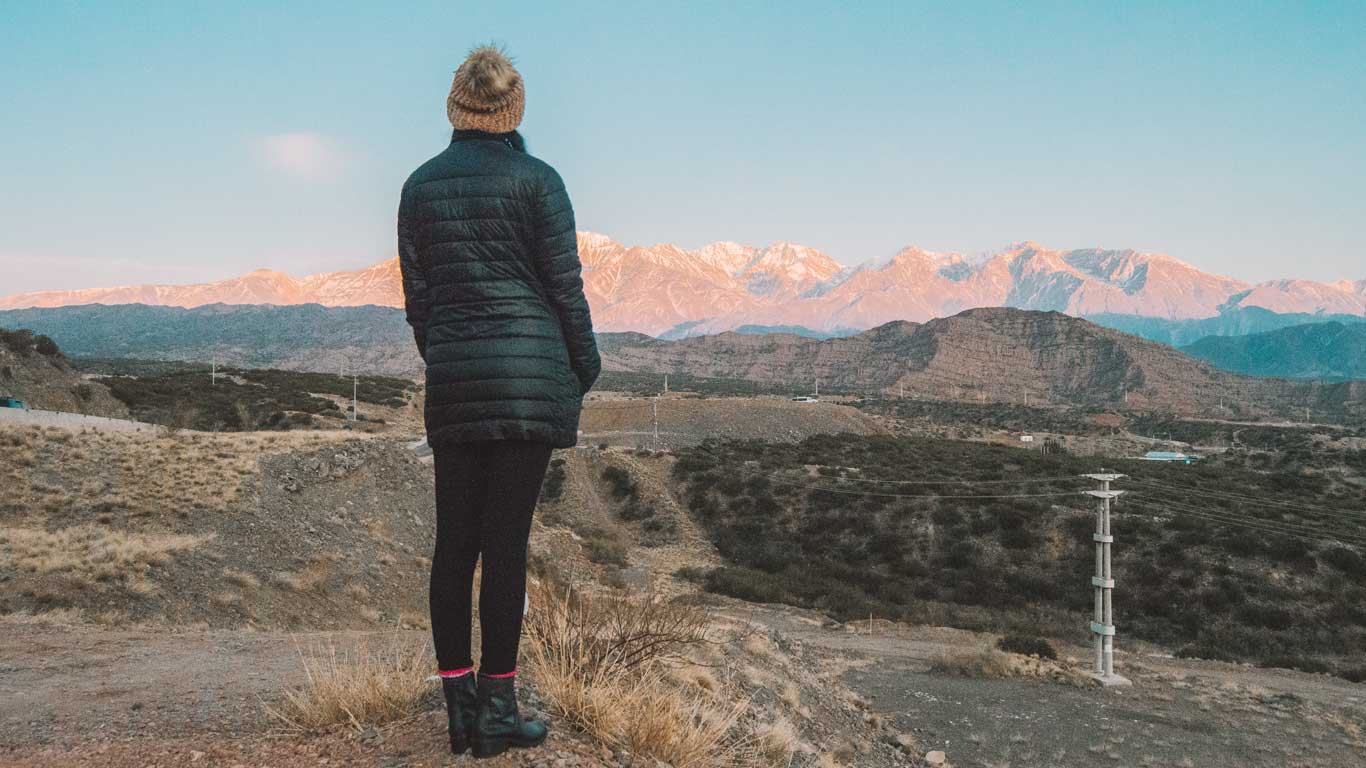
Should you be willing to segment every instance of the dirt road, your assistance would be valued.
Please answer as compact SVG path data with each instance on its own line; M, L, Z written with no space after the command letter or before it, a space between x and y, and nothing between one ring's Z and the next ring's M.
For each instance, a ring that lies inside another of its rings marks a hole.
M1078 688L1043 682L964 679L929 673L930 663L937 655L984 642L971 632L929 627L879 628L871 635L824 627L813 615L778 607L727 609L727 613L779 631L810 649L819 648L848 667L842 680L862 695L900 731L913 733L925 749L943 749L958 768L1023 768L1027 766L1168 766L1341 768L1366 765L1366 686L1327 676L1140 655L1122 655L1116 664L1135 684L1127 688ZM1069 648L1066 653L1085 659L1085 648Z

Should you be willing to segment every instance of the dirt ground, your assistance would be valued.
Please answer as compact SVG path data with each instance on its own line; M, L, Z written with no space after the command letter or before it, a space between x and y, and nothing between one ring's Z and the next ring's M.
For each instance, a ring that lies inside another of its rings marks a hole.
M1349 766L1366 764L1366 693L1361 686L1328 677L1135 655L1122 657L1119 667L1135 684L1129 688L1078 688L1037 681L972 680L930 673L929 663L935 656L988 640L960 630L882 626L869 636L800 610L719 601L716 619L761 627L779 646L797 650L816 674L834 673L887 722L886 731L913 735L921 750L942 749L959 768L1019 766ZM0 638L0 763L9 766L95 765L126 766L201 764L208 766L329 765L412 767L464 764L444 752L444 726L434 686L431 711L387 728L303 735L282 730L263 709L285 686L300 681L299 646L323 638L342 647L365 641L425 640L423 632L292 634L221 630L101 629L8 621ZM554 736L547 747L482 765L641 765L629 756L599 745L555 722ZM775 693L785 681L772 677Z
M152 565L136 583L88 579L62 593L27 571L4 571L15 609L0 621L0 766L379 766L391 768L465 764L448 754L436 685L426 712L393 725L305 734L287 731L265 712L284 690L303 681L300 651L316 643L423 642L424 554L430 547L430 471L401 442L303 437L296 446L181 436L142 446L111 436L49 437L7 444L24 495L0 499L8 524L27 532L81 525L113 526L146 534L194 535L205 543ZM1131 688L1072 687L1039 680L988 680L946 676L930 670L936 657L993 642L992 636L934 627L840 625L814 612L701 596L678 570L717 564L717 553L669 493L670 457L639 451L584 449L563 453L567 469L562 500L545 505L532 550L574 583L604 590L603 567L585 557L584 523L606 526L630 546L620 575L631 591L698 600L732 639L709 650L711 674L742 686L751 711L791 721L799 747L792 765L892 768L941 748L954 766L992 768L1040 766L1366 766L1366 686L1324 676L1169 658L1121 640L1117 667L1135 683ZM481 763L492 766L637 766L654 764L596 742L555 720L547 747ZM669 540L644 545L641 524L619 519L619 504L597 483L608 466L628 469L655 515L678 523ZM540 710L532 682L524 687L528 712ZM1085 648L1061 649L1081 666ZM112 490L123 500L97 506ZM81 473L55 473L53 467L81 467ZM46 606L50 620L27 616Z
M1331 677L1213 662L1180 660L1139 651L1118 654L1117 670L1133 681L1132 687L1078 688L1036 681L966 679L930 673L930 662L941 654L989 641L987 637L947 628L874 626L872 634L853 626L832 631L804 613L785 608L761 607L748 610L746 616L826 654L828 662L849 665L841 679L889 718L897 730L913 734L925 749L944 749L955 766L990 768L1037 766L1208 766L1333 768L1366 765L1366 686ZM1084 669L1085 648L1064 649Z
M303 765L412 767L473 763L471 757L453 758L445 746L445 722L435 682L428 712L382 729L338 729L331 733L301 734L286 730L265 711L285 687L301 683L300 647L319 641L344 649L363 643L423 643L427 633L415 631L284 634L226 630L106 629L9 620L0 626L0 755L0 766L177 766L193 763L206 766L290 766ZM491 766L535 765L544 760L564 760L564 765L618 765L618 755L561 726L542 749L479 763ZM535 713L534 700L523 708Z
M675 396L661 397L656 404L651 398L622 397L612 393L595 393L586 403L579 427L584 433L581 443L667 448L693 445L708 437L741 439L750 438L785 441L798 441L814 434L848 432L866 434L887 431L878 419L851 406L830 402L800 403L777 397L746 398L730 397L699 398Z

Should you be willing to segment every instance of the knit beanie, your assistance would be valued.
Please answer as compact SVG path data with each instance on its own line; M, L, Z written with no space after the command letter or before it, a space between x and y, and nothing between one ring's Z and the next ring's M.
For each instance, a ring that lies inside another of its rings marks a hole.
M515 130L522 120L525 106L525 95L521 76L507 56L495 46L482 46L473 50L456 71L447 101L448 119L457 130L477 130L492 133L507 133Z

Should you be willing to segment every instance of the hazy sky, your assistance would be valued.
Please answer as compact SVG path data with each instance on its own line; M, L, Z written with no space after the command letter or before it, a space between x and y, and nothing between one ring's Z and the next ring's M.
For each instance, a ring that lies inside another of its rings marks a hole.
M560 168L576 205L580 226L632 243L791 240L818 247L847 264L887 255L905 245L976 253L1028 238L1053 247L1126 247L1167 252L1202 268L1247 279L1366 277L1366 2L1220 3L932 3L742 3L333 2L293 3L89 2L0 0L0 291L218 279L265 265L296 274L365 265L392 256L397 195L406 174L449 141L444 102L452 72L475 43L498 40L515 56L529 90L524 132L532 151Z

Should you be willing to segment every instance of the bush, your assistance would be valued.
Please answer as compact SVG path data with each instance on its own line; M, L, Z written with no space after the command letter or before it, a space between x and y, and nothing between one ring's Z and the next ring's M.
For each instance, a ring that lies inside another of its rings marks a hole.
M339 650L336 645L315 646L299 654L307 682L300 687L286 690L279 705L267 707L267 712L290 728L298 730L321 730L333 726L379 725L413 716L419 712L430 687L425 681L434 664L428 642L404 644L396 640L390 647L378 649L363 645L353 649Z
M550 464L543 483L540 496L542 501L557 501L562 497L564 483L566 479L565 460L558 457L551 460Z
M1057 653L1053 646L1044 638L1035 636L1011 635L1005 635L997 641L997 648L1006 652L1052 660L1057 660Z
M621 467L609 466L602 471L601 476L608 486L612 497L617 500L634 499L638 497L638 485L629 472Z
M1354 683L1361 683L1366 682L1366 667L1355 667L1351 668L1345 668L1336 672L1337 676Z
M1352 577L1359 578L1366 577L1366 561L1361 555L1349 548L1341 546L1335 546L1318 553L1319 559L1324 562Z
M705 586L708 591L752 602L767 603L783 602L787 594L782 579L763 572L741 567L722 567L713 570L706 575Z
M61 353L56 343L49 337L45 335L38 335L34 337L34 350L41 355L48 357L60 356Z
M1317 659L1289 656L1271 656L1261 661L1258 666L1265 668L1275 668L1290 669L1313 674L1327 674L1333 671L1330 665Z
M748 768L760 766L753 745L758 734L737 723L744 707L719 708L698 691L672 684L668 670L684 660L683 651L706 641L707 618L700 610L680 604L585 596L543 581L533 584L525 630L524 655L549 710L605 744L623 746L640 756L671 765L730 765Z

